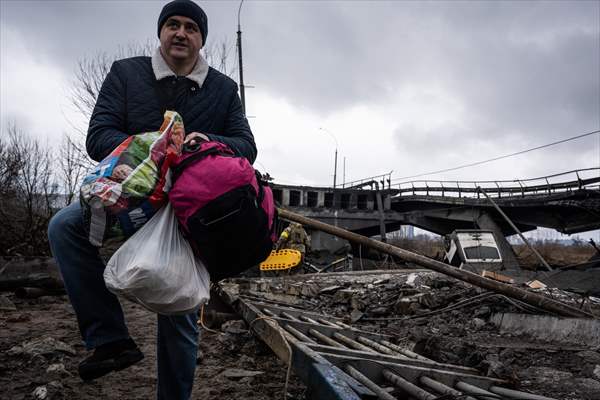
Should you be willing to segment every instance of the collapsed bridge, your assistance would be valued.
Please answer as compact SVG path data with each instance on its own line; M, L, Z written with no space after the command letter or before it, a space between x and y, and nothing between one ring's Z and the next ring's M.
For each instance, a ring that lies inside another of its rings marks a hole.
M510 247L504 237L517 233L484 195L490 196L521 232L533 230L539 227L550 228L562 233L572 234L600 228L600 167L577 170L531 179L496 181L411 181L392 185L390 175L381 175L346 184L338 188L282 185L273 184L275 199L285 208L302 215L367 236L371 236L397 230L403 225L412 225L443 236L457 229L483 229L493 231L498 242L509 252ZM318 232L313 239L315 248L328 247L332 239Z
M485 220L489 218L505 236L516 233L494 210L492 204L482 195L482 191L494 198L496 202L515 223L521 231L533 230L538 227L550 228L566 234L578 233L600 228L600 168L588 168L532 179L501 181L413 181L385 186L386 180L378 180L381 176L350 183L338 188L282 185L273 184L275 198L285 209L366 235L379 234L379 219L382 214L388 232L394 230L401 225L413 225L438 234L447 234L456 229L472 228L474 223L485 229L489 228Z

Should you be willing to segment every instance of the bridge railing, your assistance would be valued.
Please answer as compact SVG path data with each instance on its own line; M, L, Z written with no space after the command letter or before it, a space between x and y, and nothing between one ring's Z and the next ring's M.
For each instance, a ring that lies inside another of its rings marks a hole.
M391 175L393 171L385 174L383 174L369 177L349 182L345 182L338 186L338 188L347 189L369 189L374 190L379 184L383 190L387 187L390 188L391 182Z
M547 195L568 192L581 189L591 189L600 190L600 167L580 169L537 178L518 180L472 181L457 181L421 180L402 182L391 186L397 190L398 195L403 196L409 195L413 196L417 195L451 197L482 197L477 188L481 187L488 195L495 197L522 197L530 195Z

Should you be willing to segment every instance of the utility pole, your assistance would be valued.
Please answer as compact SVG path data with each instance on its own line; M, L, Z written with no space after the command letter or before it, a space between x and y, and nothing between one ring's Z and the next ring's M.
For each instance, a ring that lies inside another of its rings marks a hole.
M238 14L238 19L237 42L238 53L239 69L239 81L241 102L244 115L246 115L245 94L245 89L243 77L242 49L242 35L240 21L240 16L243 0L241 0L239 5Z
M345 180L346 166L345 168L346 162L346 157L344 157L343 160L343 183L342 187L345 187Z
M334 175L333 186L334 190L336 188L336 184L337 168L337 162L338 152L337 145L335 151L335 155Z
M323 131L332 137L335 142L335 148L334 167L333 188L334 190L336 187L337 167L338 148L338 144L337 139L333 133L326 129L322 127L318 129Z

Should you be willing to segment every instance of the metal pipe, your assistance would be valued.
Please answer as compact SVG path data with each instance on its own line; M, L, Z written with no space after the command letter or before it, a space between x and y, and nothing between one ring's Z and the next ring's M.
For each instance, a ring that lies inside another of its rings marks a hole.
M421 384L441 394L446 395L450 395L458 397L459 396L465 400L477 400L470 396L462 397L463 393L452 388L442 383L432 379L428 377L423 376L419 378Z
M371 348L364 345L337 332L333 332L333 337L339 340L350 347L355 349L360 350L371 353L378 353L372 349Z
M383 243L343 229L279 208L278 211L281 218L300 223L310 227L345 239L396 257L405 261L412 262L419 265L485 289L493 291L542 309L563 316L585 318L596 318L591 314L542 295L528 291L483 277L468 271L460 269L412 252L394 246L387 243Z
M286 312L282 312L281 311L280 316L294 321L298 321L299 319L292 315Z
M438 398L438 396L433 395L408 381L396 374L389 370L385 369L382 372L384 377L398 387L411 396L419 400L434 400Z
M398 400L391 395L381 387L368 378L356 369L350 365L347 365L345 368L346 372L355 379L375 393L379 399L386 400Z
M426 357L420 355L409 350L403 348L384 340L378 341L383 345L392 349L408 359L418 360L424 362L442 367L447 367L449 364L440 363ZM480 371L475 368L460 366L460 369L465 372L479 374Z
M487 400L492 399L502 399L502 397L498 395L470 384L460 381L455 384L456 388L463 392L470 394L476 395L480 395Z
M300 314L299 319L312 324L318 325L322 325L322 324L310 318Z
M349 325L339 321L335 321L334 324L338 326L335 327L341 327L347 329L351 329L353 328Z
M290 333L298 338L299 340L313 344L317 344L317 342L305 335L304 334L293 327L285 324L284 329L286 330Z
M277 314L270 310L266 308L263 308L263 313L269 316L273 317L277 317Z
M340 343L334 340L320 332L314 329L309 329L309 333L324 343L331 346L338 348L347 348L347 347Z
M545 396L537 395L525 392L513 390L501 387L496 386L492 386L488 389L494 393L502 396L511 398L516 399L539 400L555 400L557 399L547 397Z
M326 319L318 319L317 321L321 324L322 324L337 328L340 328L340 326L333 322L325 320Z
M376 350L381 353L394 356L399 356L402 358L407 358L407 357L399 353L392 350L387 347L380 344L372 340L362 336L358 336L357 341L370 347Z
M434 360L432 360L409 350L396 345L388 341L384 340L380 340L380 343L385 346L407 357L419 360L428 361L430 362Z
M482 188L478 187L477 189L487 198L494 207L507 222L515 232L517 232L520 237L530 250L532 250L537 257L541 262L549 271L554 271L541 255L527 240L522 233L510 219L502 210Z

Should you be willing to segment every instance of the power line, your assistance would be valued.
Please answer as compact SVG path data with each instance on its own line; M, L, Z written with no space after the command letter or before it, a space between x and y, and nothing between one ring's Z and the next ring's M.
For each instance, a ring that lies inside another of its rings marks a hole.
M518 155L548 147L552 146L577 139L595 134L600 133L600 130L590 132L586 133L558 141L546 144L532 148L509 154L496 157L489 159L467 164L462 165L455 167L414 175L397 178L396 177L393 181L408 179L435 174L452 171L465 168L474 166Z

